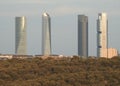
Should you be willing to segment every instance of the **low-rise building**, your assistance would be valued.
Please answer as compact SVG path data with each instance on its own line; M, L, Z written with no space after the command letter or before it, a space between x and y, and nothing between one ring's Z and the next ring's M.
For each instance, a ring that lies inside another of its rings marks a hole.
M13 57L13 55L11 54L0 54L0 58L1 60L8 59L12 59Z

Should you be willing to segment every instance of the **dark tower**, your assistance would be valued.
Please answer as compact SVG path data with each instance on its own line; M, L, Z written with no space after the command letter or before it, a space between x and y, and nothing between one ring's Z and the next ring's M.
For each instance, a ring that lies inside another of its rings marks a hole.
M88 17L84 15L78 15L78 55L86 57L88 57Z

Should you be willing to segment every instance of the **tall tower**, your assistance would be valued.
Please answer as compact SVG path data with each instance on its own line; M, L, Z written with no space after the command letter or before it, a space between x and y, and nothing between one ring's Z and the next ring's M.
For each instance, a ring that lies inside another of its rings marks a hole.
M26 19L23 15L22 17L16 17L15 20L16 24L15 25L16 30L15 28L15 35L16 33L15 38L15 53L19 55L26 55L27 51L26 53L26 46L27 48L26 43Z
M100 57L108 57L108 25L107 14L105 13L100 13L98 14L97 25L97 56Z
M78 55L86 57L88 57L88 17L84 15L78 15Z
M50 17L48 13L43 13L42 18L42 54L45 55L50 55L51 53L51 21Z

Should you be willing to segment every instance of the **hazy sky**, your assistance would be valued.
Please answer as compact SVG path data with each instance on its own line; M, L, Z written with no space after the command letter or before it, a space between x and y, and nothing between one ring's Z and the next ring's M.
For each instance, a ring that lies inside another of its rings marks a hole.
M109 37L109 47L117 48L120 52L120 39L119 41L120 33L120 5L120 0L64 0L66 1L58 0L0 0L0 53L3 53L14 54L15 50L15 16L26 16L27 18L27 34L28 54L41 54L41 38L42 32L41 34L42 26L41 22L42 18L41 17L43 12L47 12L51 17L51 21L52 39L52 50L53 54L73 55L77 55L77 15L79 14L83 14L89 17L89 55L92 56L96 56L96 20L98 17L98 13L105 12L106 12L108 16L109 28L108 27L109 33L108 31Z

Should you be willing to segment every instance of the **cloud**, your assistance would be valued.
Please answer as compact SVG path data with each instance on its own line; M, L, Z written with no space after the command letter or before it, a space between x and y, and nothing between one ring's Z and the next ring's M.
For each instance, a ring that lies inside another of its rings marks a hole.
M61 7L57 7L52 10L53 13L54 11L55 15L60 16L70 14L76 12L76 11L73 7L65 6L59 6Z
M22 4L20 3L24 4L22 3L27 4L54 4L64 2L60 0L1 0L0 3L1 4Z
M28 15L36 15L44 11L46 11L50 13L55 16L62 16L74 14L74 15L77 14L85 14L89 15L96 14L96 13L104 11L110 13L112 15L118 15L120 14L119 9L120 6L117 5L118 1L113 2L113 0L99 1L91 0L93 1L83 0L82 1L76 0L67 0L63 1L59 0L17 0L19 1L13 0L9 0L7 1L5 0L0 2L1 6L0 4L0 11L2 11L2 13L0 15L17 15L21 14ZM107 5L103 5L103 3L107 3ZM115 9L113 7L114 5ZM3 3L5 4L1 4L2 3Z
M41 0L2 0L0 3L1 4L47 4L48 2L49 1Z
M51 14L54 14L56 16L60 16L73 15L84 14L88 14L86 15L91 14L92 16L92 13L93 15L96 9L94 8L85 7L73 6L59 6L57 7L53 9L52 9L48 11L53 13Z

